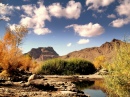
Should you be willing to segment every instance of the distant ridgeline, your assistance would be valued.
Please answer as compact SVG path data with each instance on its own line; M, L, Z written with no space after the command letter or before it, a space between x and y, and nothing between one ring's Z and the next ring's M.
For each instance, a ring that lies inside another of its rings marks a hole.
M29 54L32 58L37 60L39 61L43 61L48 59L57 58L67 59L72 58L80 58L85 59L92 62L95 58L101 56L105 56L105 57L107 61L111 61L112 60L114 55L115 55L115 47L118 47L116 48L120 47L120 46L125 44L126 43L122 41L117 39L113 39L111 42L107 42L103 44L99 47L86 48L81 50L72 52L64 56L59 56L55 50L54 51L53 47L46 47L32 48L31 51L30 51L27 53L25 54Z
M70 53L66 55L61 57L61 58L65 59L72 58L81 58L86 59L90 61L93 61L96 57L101 56L105 56L105 57L108 62L112 60L113 59L113 55L115 55L115 50L116 48L114 47L118 47L117 48L126 43L122 41L117 39L113 39L111 42L107 42L103 44L99 47L86 48L79 51L75 51Z
M27 53L25 54L29 54L33 59L40 61L43 61L48 59L57 58L59 56L54 50L52 47L40 47L38 48L32 48L31 51L30 51Z

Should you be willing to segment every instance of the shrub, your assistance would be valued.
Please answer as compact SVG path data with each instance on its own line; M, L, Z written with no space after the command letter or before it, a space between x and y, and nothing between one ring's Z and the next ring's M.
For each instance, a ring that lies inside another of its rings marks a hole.
M22 53L19 47L22 42L23 39L26 35L28 30L27 29L25 26L16 26L15 29L15 31L13 31L9 28L6 29L6 32L4 36L0 41L0 66L3 70L4 73L1 73L4 74L6 75L7 74L13 74L13 73L19 66L20 59L22 58ZM5 72L6 72L8 73L5 74Z
M50 59L52 60L48 60L43 63L40 73L47 74L52 74L50 75L55 74L59 74L59 75L63 73L66 62L65 60L59 59Z
M127 44L120 46L120 49L119 46L116 50L116 52L117 52L113 62L111 66L110 64L107 68L109 73L109 75L105 77L105 85L108 90L108 91L110 95L108 96L113 97L113 94L120 97L129 97L130 93L130 51L129 47L130 49L130 44L125 43Z
M100 69L104 67L105 59L106 61L105 56L101 55L102 56L99 56L95 58L93 64L94 62L94 66L98 69Z
M20 66L19 65L20 69L27 71L29 71L29 70L32 64L32 60L31 56L27 55L22 55L19 60L19 63L18 63Z
M41 62L38 62L34 60L31 60L31 64L29 66L29 71L36 74L37 72L38 74L39 69L41 66Z
M67 71L71 73L69 74L84 74L82 75L89 74L93 74L95 71L96 70L94 66L91 62L81 59L69 59L68 58L67 63L65 67L65 71L66 73L64 74L67 74L66 70Z
M91 74L95 72L96 70L93 64L92 63L82 59L71 59L67 60L59 59L50 59L52 60L48 60L44 62L42 66L40 71L38 72L44 74L49 74L47 75L51 74L66 75L81 74Z

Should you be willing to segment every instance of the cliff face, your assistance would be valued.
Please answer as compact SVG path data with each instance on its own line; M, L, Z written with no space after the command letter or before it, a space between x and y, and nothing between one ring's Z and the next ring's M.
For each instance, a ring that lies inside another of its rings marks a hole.
M81 58L86 59L92 61L97 57L103 55L106 57L106 60L110 60L114 57L112 56L115 55L115 48L117 44L117 48L118 47L123 44L125 43L120 40L114 39L110 42L107 42L103 44L99 47L86 48L79 51L75 51L70 53L66 55L61 57L62 58L66 59L69 58Z
M32 48L31 51L28 52L27 54L28 54L34 59L38 60L39 61L43 61L48 59L57 58L59 56L54 50L52 47L40 47L38 48Z

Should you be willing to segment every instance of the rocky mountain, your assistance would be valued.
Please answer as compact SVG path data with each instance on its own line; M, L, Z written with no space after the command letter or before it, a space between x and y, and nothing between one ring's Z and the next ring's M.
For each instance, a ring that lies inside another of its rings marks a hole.
M52 47L46 47L32 48L31 51L30 51L26 54L29 54L32 58L37 60L39 61L43 61L45 60L59 57L64 59L73 58L81 58L91 61L93 61L96 57L104 55L102 56L106 56L105 57L107 61L111 61L112 60L114 55L115 55L115 47L117 47L117 48L121 46L123 44L124 44L126 43L122 41L117 39L114 39L110 42L106 42L99 47L95 47L87 48L77 51L72 52L64 56L59 56Z
M115 48L117 44L117 48L118 47L123 44L124 44L126 43L122 41L117 39L113 39L111 42L107 42L103 44L99 47L86 48L79 51L75 51L70 53L66 55L61 57L62 58L66 59L71 58L81 58L86 59L90 61L92 61L97 57L102 55L106 57L107 58L105 59L110 61L113 57L114 54L115 56Z
M32 58L37 60L40 61L47 60L48 59L57 58L59 56L52 47L41 47L37 48L32 48L31 51L30 51L26 54L29 54Z

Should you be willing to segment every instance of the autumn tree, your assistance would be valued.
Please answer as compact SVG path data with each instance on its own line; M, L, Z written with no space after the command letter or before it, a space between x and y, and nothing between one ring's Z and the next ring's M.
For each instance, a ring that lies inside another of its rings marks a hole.
M3 72L5 72L9 74L9 75L13 73L13 71L17 69L17 68L21 66L18 66L21 64L19 64L21 57L22 55L23 57L21 50L19 46L21 45L23 39L27 34L28 30L26 26L15 26L15 30L11 30L10 27L7 27L6 32L4 36L0 41L0 66L3 70Z
M20 57L19 64L21 64L20 67L20 69L25 69L23 70L29 71L29 67L30 67L32 61L31 57L27 55L24 55ZM23 66L23 64L24 64L24 65Z
M126 42L125 44L120 46L121 47L116 48L116 53L114 58L112 64L108 64L107 68L108 72L108 73L107 77L106 75L104 79L106 88L107 88L109 95L109 97L130 97L130 44Z
M99 56L95 58L93 64L94 62L94 66L98 69L101 69L104 65L105 59L106 61L105 56L101 55L102 56Z

